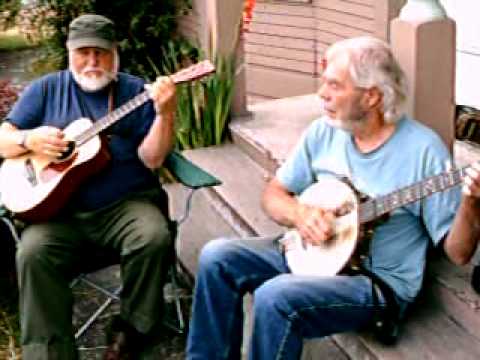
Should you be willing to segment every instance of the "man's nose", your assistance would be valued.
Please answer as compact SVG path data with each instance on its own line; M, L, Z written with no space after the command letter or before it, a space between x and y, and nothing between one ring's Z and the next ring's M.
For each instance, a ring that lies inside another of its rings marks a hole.
M96 66L98 65L99 57L95 52L90 52L87 57L87 64L90 66Z
M317 94L319 97L320 98L325 100L326 99L328 94L327 95L327 90L325 84L326 83L321 83L318 89Z

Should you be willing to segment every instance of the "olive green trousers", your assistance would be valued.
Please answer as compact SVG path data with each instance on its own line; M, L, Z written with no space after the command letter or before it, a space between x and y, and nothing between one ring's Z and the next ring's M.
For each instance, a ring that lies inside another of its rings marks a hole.
M31 225L25 228L22 234L16 257L19 283L22 351L24 360L69 360L78 358L72 327L72 310L73 300L70 285L72 280L90 266L98 251L107 253L117 258L120 265L123 288L121 294L121 317L143 333L148 333L159 324L163 306L163 287L173 247L168 222L151 196L143 196L130 198L93 212L74 213L59 220Z

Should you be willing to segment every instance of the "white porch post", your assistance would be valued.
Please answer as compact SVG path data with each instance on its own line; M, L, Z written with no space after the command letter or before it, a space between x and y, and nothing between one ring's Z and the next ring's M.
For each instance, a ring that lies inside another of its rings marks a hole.
M393 20L391 26L391 43L393 51L406 73L410 88L408 110L409 115L431 127L438 132L448 146L452 149L454 138L455 94L455 65L456 43L456 29L455 22L447 17L443 8L437 0L409 0L402 10L399 17Z
M446 18L446 13L443 7L438 0L408 0L404 7L402 9L400 13L399 18L406 21L428 21L442 19Z

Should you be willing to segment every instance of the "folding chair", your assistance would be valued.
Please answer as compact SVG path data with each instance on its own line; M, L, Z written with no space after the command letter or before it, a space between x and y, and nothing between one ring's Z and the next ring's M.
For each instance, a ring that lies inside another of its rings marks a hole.
M222 184L219 180L206 172L188 160L181 154L175 151L170 153L165 162L164 167L177 181L189 189L187 197L185 201L185 208L182 216L178 219L170 219L170 230L174 239L176 239L178 227L188 218L194 193L199 189L218 185ZM172 249L172 262L169 269L169 276L170 293L175 306L177 324L164 323L169 327L178 333L184 333L186 326L185 316L183 315L181 300L186 296L184 290L180 289L179 284L179 269L186 271L185 267L178 258L176 253L175 240ZM85 322L78 329L75 335L75 339L80 339L92 325L105 311L114 301L120 300L121 286L112 291L97 283L88 277L87 274L82 274L71 283L72 287L81 282L99 291L108 297ZM14 217L1 204L1 197L0 200L0 220L7 226L11 233L13 238L18 245L20 238ZM95 271L113 264L112 259L106 259L105 264L100 267L95 267L91 270Z

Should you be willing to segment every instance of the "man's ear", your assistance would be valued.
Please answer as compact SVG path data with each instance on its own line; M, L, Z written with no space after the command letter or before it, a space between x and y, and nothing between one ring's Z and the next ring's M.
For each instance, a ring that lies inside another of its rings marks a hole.
M368 88L365 94L367 106L372 109L377 107L381 104L383 99L383 95L377 87Z

